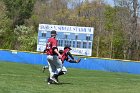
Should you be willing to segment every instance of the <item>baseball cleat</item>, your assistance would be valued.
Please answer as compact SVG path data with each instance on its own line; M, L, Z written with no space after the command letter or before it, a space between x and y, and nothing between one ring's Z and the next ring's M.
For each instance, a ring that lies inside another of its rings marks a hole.
M55 81L53 82L58 83L58 81L54 78L50 78L50 80Z
M45 67L43 67L42 70L43 74L45 70Z
M47 81L48 85L53 84L54 81L52 80L48 77L45 81Z

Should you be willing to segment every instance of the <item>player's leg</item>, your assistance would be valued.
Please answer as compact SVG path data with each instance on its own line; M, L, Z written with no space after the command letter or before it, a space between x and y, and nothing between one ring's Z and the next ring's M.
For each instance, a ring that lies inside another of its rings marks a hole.
M60 73L62 69L62 63L61 59L58 58L58 56L54 56L53 65L54 65L56 69L54 73L58 75L59 71Z
M50 77L48 79L48 83L49 85L51 80L52 81L55 81L53 82L58 83L56 79L54 77L56 70L56 66L54 64L54 56L48 55L47 57L49 69ZM50 81L49 81L49 80L50 80Z
M43 74L44 73L46 69L50 68L47 66L43 66L42 69Z
M59 75L61 75L66 74L67 70L65 66L62 67L62 71L63 73Z
M66 67L63 66L61 72L59 72L59 74L55 77L57 81L59 81L58 78L58 76L66 74L67 70Z
M59 56L55 56L54 59L55 59L54 62L53 62L56 68L55 74L54 77L54 79L55 77L58 82L57 77L58 75L62 70L63 65L62 62L58 57Z

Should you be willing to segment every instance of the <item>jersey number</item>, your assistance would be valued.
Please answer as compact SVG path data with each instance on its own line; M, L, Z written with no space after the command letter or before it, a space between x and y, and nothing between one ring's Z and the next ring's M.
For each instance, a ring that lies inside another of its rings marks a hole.
M50 49L51 45L49 41L46 45L46 49Z

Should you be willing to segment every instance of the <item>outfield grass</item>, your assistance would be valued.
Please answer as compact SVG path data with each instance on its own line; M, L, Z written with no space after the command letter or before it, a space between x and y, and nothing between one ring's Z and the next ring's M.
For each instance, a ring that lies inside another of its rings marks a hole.
M59 78L60 82L62 82L58 85L54 85L56 84L49 85L44 81L48 74L48 70L44 73L42 73L42 66L38 65L25 64L17 63L4 62L0 62L0 93L140 93L140 75L135 75L123 73L115 73L99 71L83 70L79 69L75 69L69 68L67 74L60 77Z

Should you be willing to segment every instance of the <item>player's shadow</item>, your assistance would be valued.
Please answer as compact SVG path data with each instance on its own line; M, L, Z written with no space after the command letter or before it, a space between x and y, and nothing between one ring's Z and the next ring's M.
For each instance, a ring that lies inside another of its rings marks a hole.
M69 83L61 82L57 84L55 85L72 85L72 83Z

